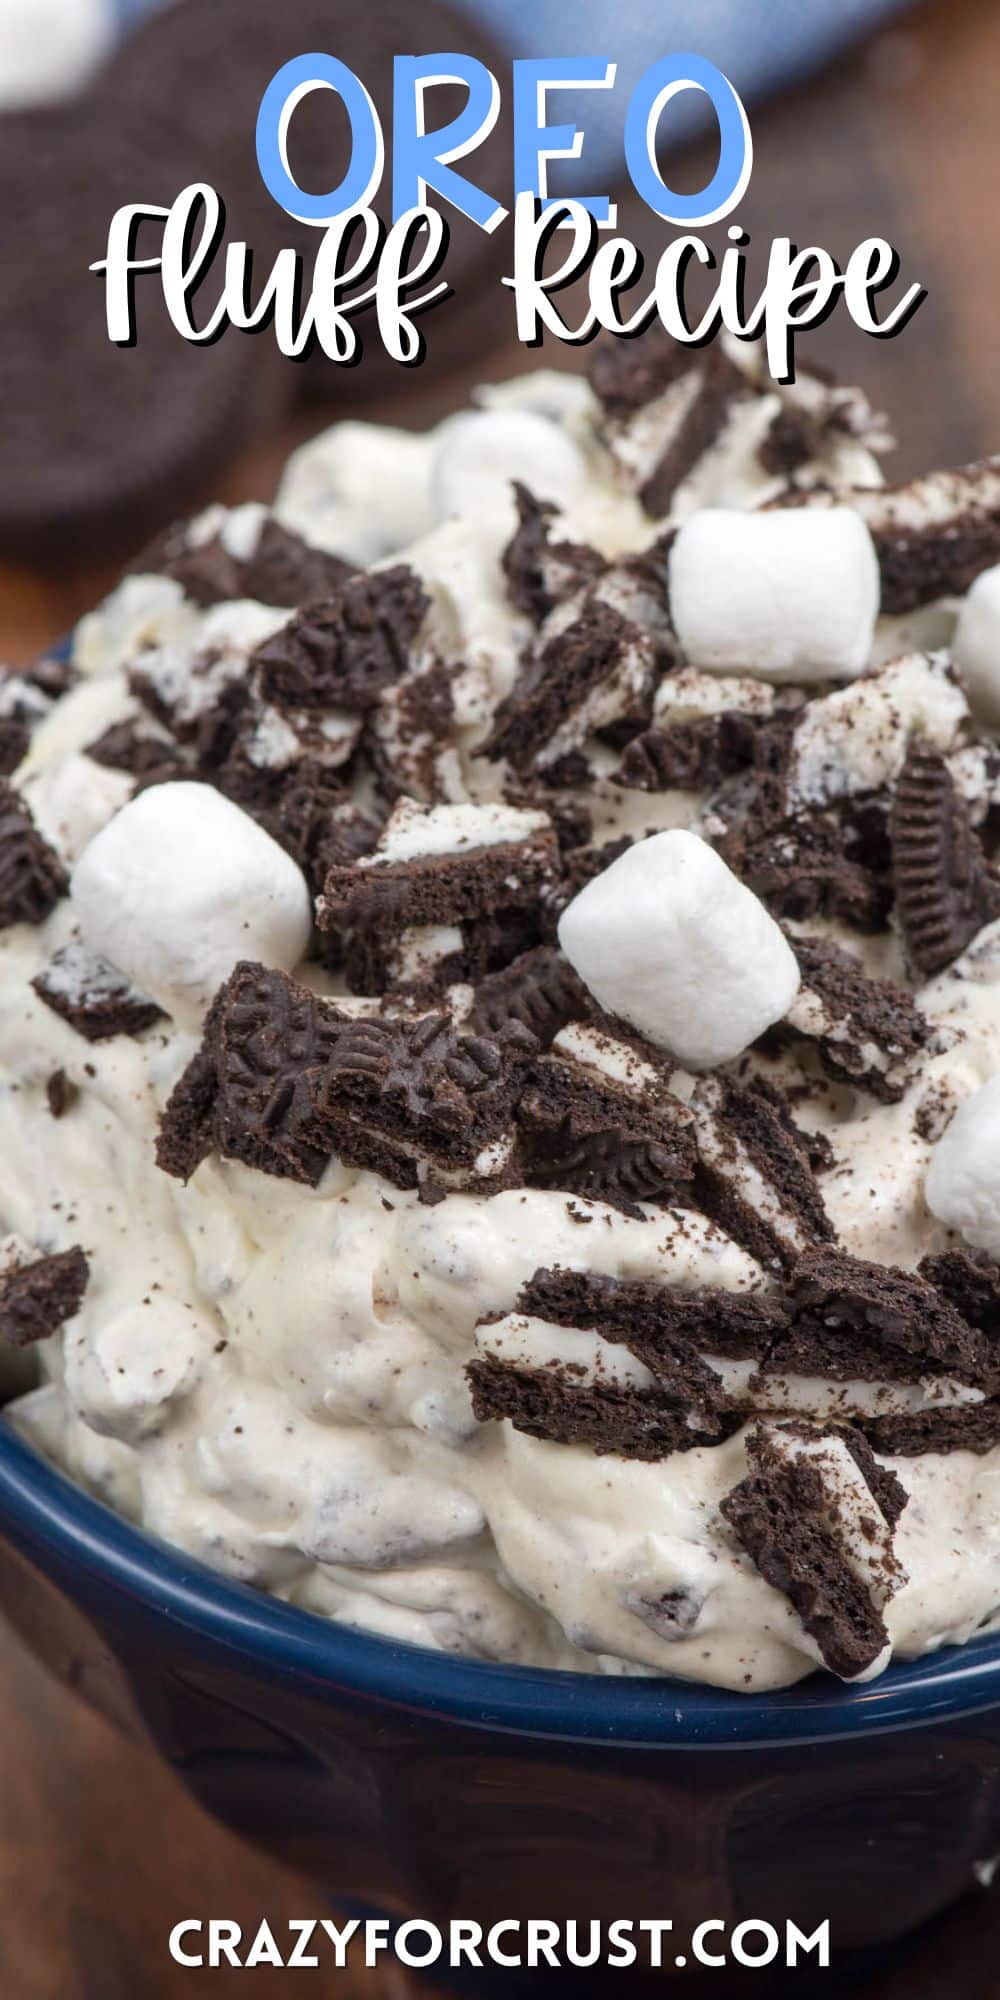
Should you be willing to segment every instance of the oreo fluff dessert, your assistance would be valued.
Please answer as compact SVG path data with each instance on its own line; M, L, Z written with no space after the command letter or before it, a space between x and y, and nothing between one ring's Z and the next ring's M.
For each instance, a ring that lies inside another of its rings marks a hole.
M165 535L77 632L72 660L7 678L2 686L0 1334L8 1392L37 1364L9 1411L18 1430L111 1506L227 1574L366 1630L489 1659L770 1689L823 1666L847 1681L1000 1623L1000 460L889 487L879 470L886 432L861 396L809 373L776 390L741 349L686 352L657 337L595 348L588 381L541 373L492 390L426 437L342 423L291 460L275 505L213 510Z

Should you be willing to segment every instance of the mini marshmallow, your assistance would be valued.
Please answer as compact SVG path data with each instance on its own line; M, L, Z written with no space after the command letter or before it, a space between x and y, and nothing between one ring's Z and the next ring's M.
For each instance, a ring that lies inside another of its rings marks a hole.
M925 1198L932 1213L950 1228L958 1231L971 1247L987 1251L992 1257L1000 1257L1000 1072L986 1082L961 1104L932 1154L925 1181Z
M244 812L208 785L179 782L152 787L133 800L90 842L73 871L70 894L87 949L116 966L184 1025L196 1026L206 1006L239 960L260 960L271 967L291 969L303 958L311 935L311 898L302 872L280 846Z
M734 1058L788 1012L801 981L795 957L781 930L755 895L738 880L718 854L696 834L674 829L637 842L587 885L562 913L558 939L569 961L603 1008L628 1022L691 1070L705 1070Z
M952 642L952 655L962 684L977 715L993 726L1000 725L1000 564L983 572L974 582L962 604Z
M116 12L113 0L0 0L0 110L10 110L58 99L72 94L88 80L110 49L115 34Z
M857 513L850 508L817 506L754 512L709 508L692 515L680 528L669 556L670 601L675 630L688 664L713 673L752 673L777 684L853 678L864 669L870 654L880 595L879 569L871 534Z
M578 495L586 479L586 466L581 452L563 430L544 417L527 410L488 410L461 414L442 425L431 474L432 494L440 518L461 514L470 517L511 505L511 483L520 480L537 498L566 506Z
M275 515L283 525L299 533L314 546L363 565L374 563L429 532L435 520L430 495L431 437L388 426L350 421L336 424L299 448L287 462L275 504Z

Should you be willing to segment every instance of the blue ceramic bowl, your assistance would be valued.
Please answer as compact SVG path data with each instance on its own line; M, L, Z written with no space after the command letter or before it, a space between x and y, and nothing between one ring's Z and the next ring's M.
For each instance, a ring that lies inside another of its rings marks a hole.
M44 1463L0 1421L0 1606L42 1660L120 1723L151 1738L199 1800L222 1820L314 1877L334 1899L432 1918L672 1916L677 1934L705 1918L830 1921L835 1955L868 1950L915 1928L973 1884L976 1864L1000 1851L1000 1640L983 1641L892 1670L874 1684L847 1689L817 1677L784 1692L745 1697L664 1680L618 1679L501 1667L445 1656L356 1633L228 1582L129 1526Z

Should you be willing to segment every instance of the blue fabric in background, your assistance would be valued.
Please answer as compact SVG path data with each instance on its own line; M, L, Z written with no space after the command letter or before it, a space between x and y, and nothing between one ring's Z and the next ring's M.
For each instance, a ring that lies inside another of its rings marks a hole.
M884 21L902 12L910 0L451 0L457 9L480 21L515 56L595 54L616 60L619 67L614 92L590 92L571 103L571 93L561 93L552 106L552 117L586 123L585 165L616 170L621 158L621 125L630 88L641 74L662 53L691 49L711 59L727 74L748 102L805 76ZM671 133L695 129L700 117L699 94L688 91L671 107ZM162 0L115 0L124 24L162 4Z

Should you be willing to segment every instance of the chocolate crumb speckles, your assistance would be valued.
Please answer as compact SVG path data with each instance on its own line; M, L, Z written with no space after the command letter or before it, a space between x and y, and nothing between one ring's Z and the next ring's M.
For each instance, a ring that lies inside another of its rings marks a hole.
M903 1095L912 1074L932 1040L932 1030L907 991L891 982L870 978L851 954L826 939L797 935L790 938L801 972L802 986L785 1020L790 1029L813 1041L828 1075L866 1090L883 1102L897 1102Z
M79 943L70 943L56 951L44 969L30 982L41 1000L87 1041L98 1042L120 1035L137 1037L164 1017L162 1009L146 995L138 991L115 967L91 955Z
M514 492L518 513L518 526L501 560L511 604L540 625L555 608L601 574L606 565L604 560L593 547L561 539L551 532L559 511L550 503L539 501L522 483L515 482Z
M827 1666L843 1679L852 1680L874 1668L890 1643L881 1611L905 1578L892 1549L893 1528L907 1496L900 1482L877 1465L863 1437L846 1430L830 1433L800 1425L766 1425L751 1433L746 1443L751 1472L722 1500L720 1512L764 1579L789 1599Z
M20 1349L49 1338L80 1309L89 1278L89 1261L79 1245L63 1252L38 1256L13 1241L0 1248L0 1342Z
M928 979L954 961L982 927L1000 914L1000 879L988 865L970 821L967 805L958 793L943 755L917 738L911 743L895 792L890 825L895 875L896 911L910 963L917 973Z
M48 1107L52 1117L57 1120L67 1115L79 1098L79 1088L68 1076L64 1069L60 1068L51 1073L45 1085Z
M39 925L68 891L68 877L60 858L38 830L27 805L6 779L0 778L0 929L20 922Z
M434 661L404 676L384 691L372 716L367 744L380 787L388 799L404 796L431 803L464 796L461 762L455 740L458 712L455 687L464 674L461 665Z
M302 607L289 623L257 649L252 662L265 698L278 707L309 710L332 707L362 713L374 707L383 691L402 676L430 603L417 576L406 564L397 564L390 568L357 575L329 597Z

